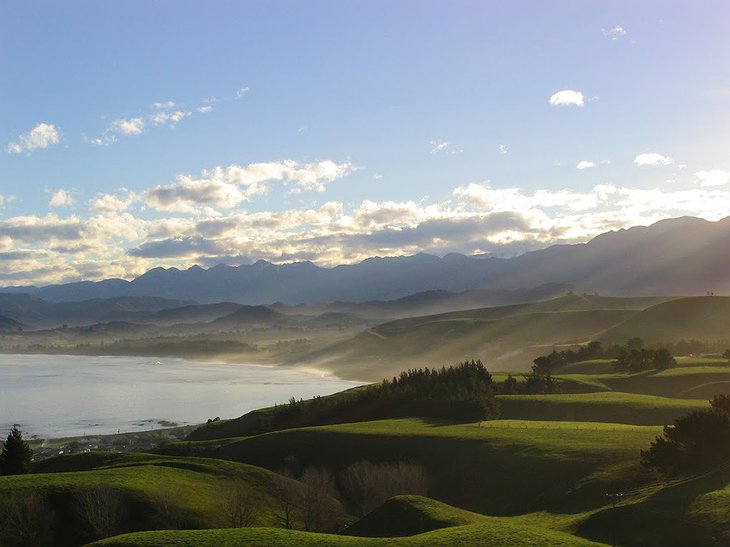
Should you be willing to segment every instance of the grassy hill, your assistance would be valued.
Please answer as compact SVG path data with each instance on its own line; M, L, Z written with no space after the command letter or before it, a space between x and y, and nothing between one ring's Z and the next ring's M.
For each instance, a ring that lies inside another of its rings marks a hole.
M173 512L182 527L189 528L221 528L229 525L222 505L232 485L239 485L256 503L259 525L273 525L278 521L274 514L279 504L273 496L274 482L278 476L264 469L232 462L210 459L174 457L135 453L126 454L98 452L68 456L40 463L33 474L14 476L0 476L0 500L5 501L14 495L30 492L46 497L56 516L56 522L65 524L57 527L53 540L55 545L78 545L92 539L78 513L79 498L85 492L101 487L111 489L120 501L123 514L118 526L120 532L153 529L169 526L165 519Z
M301 468L312 465L325 467L336 473L357 461L386 462L399 461L414 462L424 467L431 478L431 496L466 509L497 515L511 515L559 506L591 506L603 504L603 495L596 492L647 475L638 464L638 452L661 432L661 428L586 422L559 422L516 420L498 420L466 424L454 424L414 418L293 429L244 438L167 445L164 449L173 453L190 450L207 456L248 463L274 469L292 465ZM546 483L539 477L559 476L562 480Z
M709 407L707 400L681 399L609 391L607 392L565 394L511 395L502 395L497 397L501 410L501 417L509 419L571 421L602 422L644 425L656 425L671 424L674 419L691 411Z
M341 376L367 380L378 380L405 368L423 366L437 366L465 359L480 358L498 370L527 370L533 359L557 346L582 343L623 323L644 309L667 299L659 297L618 298L584 294L569 294L555 299L523 304L475 309L402 319L381 324L344 341L340 341L306 355L297 355L297 361L332 370Z
M646 342L664 342L693 339L710 341L721 340L730 340L730 332L728 328L730 321L730 297L711 296L703 297L680 298L654 305L597 335L596 339L609 342L623 342L632 336L641 338Z

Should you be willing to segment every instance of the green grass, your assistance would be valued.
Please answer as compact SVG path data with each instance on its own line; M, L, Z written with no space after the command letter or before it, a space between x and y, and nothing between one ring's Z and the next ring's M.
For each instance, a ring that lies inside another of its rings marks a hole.
M223 527L228 525L221 508L230 484L241 484L255 501L261 525L271 525L276 522L275 511L278 503L272 496L275 475L268 470L238 463L218 460L161 456L146 454L122 454L97 452L65 457L43 462L38 468L45 471L25 475L0 477L0 500L19 492L33 492L46 497L64 526L57 527L56 544L78 544L84 537L83 526L75 510L79 495L85 490L100 486L111 488L122 498L127 515L121 529L129 531L154 529L160 526L157 509L161 503L168 503L178 511L185 526L189 528Z
M649 371L632 374L619 373L593 374L560 374L555 377L563 381L596 386L596 390L609 390L628 393L642 394L673 398L702 399L708 399L716 393L730 393L730 367L722 366L682 366L658 372L654 371Z
M608 392L540 395L505 395L497 397L500 406L502 418L533 420L555 420L597 422L606 422L643 425L662 425L672 423L674 419L691 411L708 407L707 401L688 399L677 399L645 395L609 391Z
M620 324L608 329L595 338L607 342L622 343L633 337L638 337L649 343L696 339L709 341L728 340L727 324L730 324L730 297L713 296L711 297L697 297L681 298L657 304L628 318Z
M500 515L513 515L542 509L569 506L592 507L604 503L600 489L632 480L646 480L646 474L638 464L639 453L661 432L661 428L602 423L513 420L486 421L481 424L452 424L416 419L401 419L305 428L275 432L228 442L207 455L275 469L289 465L292 460L300 467L311 465L327 467L335 473L360 460L376 462L413 461L425 467L431 478L431 495L444 502L478 512ZM544 476L561 478L545 482Z
M499 518L490 518L485 524L464 526L439 530L404 538L362 538L320 534L286 530L253 528L245 529L201 531L168 531L131 534L108 539L91 545L98 546L135 547L157 546L196 547L273 546L289 547L310 546L354 546L377 547L381 546L428 547L463 545L493 547L535 545L559 547L601 545L569 534L510 522Z

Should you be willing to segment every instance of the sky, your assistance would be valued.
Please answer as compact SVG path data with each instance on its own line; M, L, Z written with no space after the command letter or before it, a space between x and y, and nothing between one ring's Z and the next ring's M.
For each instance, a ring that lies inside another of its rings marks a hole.
M116 277L130 279L154 267L251 263L262 258L278 264L306 260L328 267L375 257L418 253L511 256L555 244L586 242L599 233L689 214L714 221L730 215L730 8L727 0L663 1L401 1L397 0L263 1L128 1L124 2L5 0L0 9L0 286L45 284Z

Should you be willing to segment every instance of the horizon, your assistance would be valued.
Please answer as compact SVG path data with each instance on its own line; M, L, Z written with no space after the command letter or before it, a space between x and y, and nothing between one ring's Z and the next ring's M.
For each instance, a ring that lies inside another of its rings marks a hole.
M565 1L549 6L533 0L508 4L463 2L447 7L435 2L339 4L325 1L234 4L154 3L94 4L86 2L7 4L0 7L1 43L17 54L0 57L0 68L6 76L0 113L5 121L0 154L0 285L7 287L135 277L155 268L251 264L261 259L279 264L309 261L323 267L358 263L370 257L459 254L510 257L558 244L583 243L602 233L687 215L717 222L730 211L730 135L730 76L717 69L730 63L730 43L722 25L730 15L730 5L716 0L686 6L659 2L588 4Z

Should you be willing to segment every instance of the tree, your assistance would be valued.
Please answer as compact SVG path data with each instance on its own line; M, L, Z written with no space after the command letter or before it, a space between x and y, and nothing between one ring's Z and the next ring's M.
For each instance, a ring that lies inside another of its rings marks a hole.
M0 473L4 475L11 475L24 474L30 472L32 457L32 451L29 446L22 438L22 432L17 426L13 426L6 440L3 444L3 449L0 455Z
M428 494L429 480L425 469L419 465L408 462L382 463L372 463L368 461L358 461L344 470L337 479L340 489L351 513L360 518L393 496L409 494L426 496Z
M518 383L516 379L510 374L508 375L504 382L503 381L502 393L507 395L516 393L518 389Z
M723 395L717 395L710 401L711 409L694 411L675 420L673 426L665 426L663 436L657 437L648 450L641 452L642 462L645 466L653 467L668 475L703 469L725 464L730 460L730 397Z
M0 503L0 520L3 524L0 528L0 544L7 547L36 546L48 545L52 543L52 533L55 517L55 513L44 494L30 489L6 493Z
M642 339L637 337L635 337L628 340L625 345L626 349L630 351L635 350L639 351L644 349L644 343Z
M125 515L125 509L124 500L118 492L103 484L99 483L81 491L77 497L77 513L95 539L109 537L120 533Z
M234 528L240 528L253 526L257 520L258 502L253 494L250 486L244 481L238 481L232 485L223 500L222 511L229 525Z
M332 475L326 470L322 468L309 467L304 470L300 480L304 486L301 499L301 512L303 528L307 531L321 531L336 530L340 522L341 512L340 507L336 499L337 493Z
M723 353L722 356L723 358L728 360L729 364L730 362L730 349L726 349Z
M671 368L676 366L676 361L667 349L661 349L654 351L653 360L653 364L655 369L660 370Z

